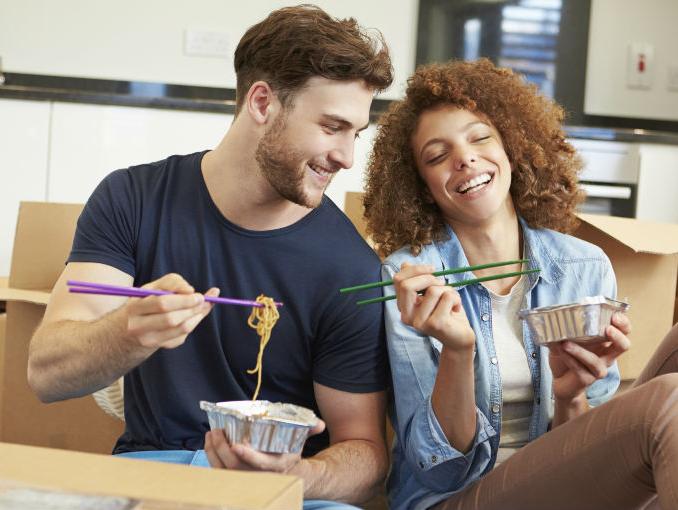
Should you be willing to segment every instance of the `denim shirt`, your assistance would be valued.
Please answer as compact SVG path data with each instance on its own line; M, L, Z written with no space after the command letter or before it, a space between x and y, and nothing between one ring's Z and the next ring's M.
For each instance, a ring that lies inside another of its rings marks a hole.
M426 509L474 482L491 470L495 463L501 430L502 386L492 333L492 312L489 292L480 283L457 288L470 323L475 333L474 369L477 427L471 449L465 455L450 445L432 409L431 396L438 368L438 361L442 345L437 339L424 335L402 323L395 299L386 303L385 314L388 348L393 380L394 404L391 417L396 434L393 450L393 463L388 485L391 509ZM582 240L550 230L531 228L521 219L524 241L524 257L528 259L528 268L541 268L540 272L527 275L529 283L526 298L528 308L569 303L587 296L603 295L612 298L616 297L616 281L609 259L600 248ZM536 345L527 327L523 323L523 340L532 381L534 397L529 430L529 442L546 432L553 414L552 376L548 362L548 348ZM391 279L403 262L434 265L436 271L469 265L460 242L452 230L448 228L449 239L424 246L417 258L411 255L407 246L387 257L382 269L383 279ZM607 376L586 388L589 405L596 406L608 400L615 392L619 384L619 373L615 363L608 371ZM445 276L447 283L475 277L469 272ZM387 287L384 294L394 294L393 287Z

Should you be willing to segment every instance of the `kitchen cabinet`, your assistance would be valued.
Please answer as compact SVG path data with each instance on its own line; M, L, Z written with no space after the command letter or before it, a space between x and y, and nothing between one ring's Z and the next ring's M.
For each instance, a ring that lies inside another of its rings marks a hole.
M653 144L640 144L639 149L640 158L636 214L637 218L650 221L678 223L678 146Z
M19 203L21 200L30 201L44 201L47 195L47 185L51 104L47 102L9 99L0 99L0 273L0 277L8 275Z

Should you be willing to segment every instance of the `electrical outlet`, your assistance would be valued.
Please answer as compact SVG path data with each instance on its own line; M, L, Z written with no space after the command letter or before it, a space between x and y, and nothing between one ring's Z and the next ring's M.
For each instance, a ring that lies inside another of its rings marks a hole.
M188 56L200 56L225 58L230 56L229 47L229 35L224 32L188 29L185 31L184 44L184 54Z
M627 87L634 89L650 89L652 85L654 70L654 47L652 44L643 42L630 43L628 47L627 68Z

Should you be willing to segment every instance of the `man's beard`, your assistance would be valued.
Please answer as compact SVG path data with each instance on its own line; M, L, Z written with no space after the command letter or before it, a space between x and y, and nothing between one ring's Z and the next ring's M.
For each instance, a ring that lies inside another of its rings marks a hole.
M304 190L303 181L305 176L304 159L301 153L293 149L284 138L286 127L284 111L282 112L265 133L258 145L255 153L255 157L264 176L272 187L284 198L299 205L310 208L318 207L322 199L312 200Z

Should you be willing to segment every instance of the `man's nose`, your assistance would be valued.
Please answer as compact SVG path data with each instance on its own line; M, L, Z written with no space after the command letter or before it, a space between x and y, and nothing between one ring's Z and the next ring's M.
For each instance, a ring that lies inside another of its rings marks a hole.
M352 137L346 136L337 147L332 150L329 155L330 159L342 168L347 169L352 167L354 161L355 139Z

